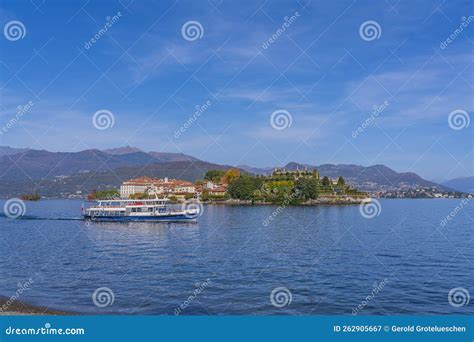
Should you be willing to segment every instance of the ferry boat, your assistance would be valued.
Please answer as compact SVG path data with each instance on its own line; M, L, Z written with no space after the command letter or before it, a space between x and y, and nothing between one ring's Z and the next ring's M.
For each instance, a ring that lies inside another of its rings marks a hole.
M169 222L180 221L191 222L196 221L200 213L200 208L191 208L179 210L171 210L166 207L170 199L142 199L141 200L129 199L97 200L95 205L93 205L88 208L83 208L83 215L85 219L93 221L106 222L115 221L113 222L122 221L126 222L131 221L162 222Z

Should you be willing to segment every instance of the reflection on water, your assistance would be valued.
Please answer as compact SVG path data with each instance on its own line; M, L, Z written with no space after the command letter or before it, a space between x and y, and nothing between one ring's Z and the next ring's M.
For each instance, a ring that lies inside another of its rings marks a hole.
M31 277L34 281L30 289L22 294L20 300L61 310L87 313L160 314L330 314L412 314L474 314L472 303L458 308L448 304L448 293L452 288L463 287L473 293L472 218L474 214L471 203L443 228L439 222L458 205L459 200L381 200L382 214L372 219L362 218L358 206L288 207L280 211L268 225L262 223L278 208L274 206L206 206L198 223L87 223L80 218L81 201L68 200L46 200L37 202L27 202L26 215L21 219L12 220L0 215L0 256L1 262L0 295L8 297L15 293L19 282L23 283ZM111 289L114 297L113 303L104 307L95 306L91 295L99 288ZM270 298L271 293L285 295L280 298Z

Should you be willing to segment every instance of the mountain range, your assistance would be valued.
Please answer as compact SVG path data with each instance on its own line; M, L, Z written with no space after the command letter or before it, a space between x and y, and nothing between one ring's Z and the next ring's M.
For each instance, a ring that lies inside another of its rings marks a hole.
M157 164L180 161L197 161L196 158L179 153L174 153L152 152L146 153L137 149L125 152L124 148L106 150L102 151L93 149L86 150L78 152L51 152L44 150L22 150L14 154L11 148L1 148L0 151L6 151L2 156L0 153L0 180L15 181L27 179L46 179L64 175L71 175L75 173L88 171L103 172L112 170L117 168L131 166L140 166L152 164Z
M474 194L474 176L469 176L471 177L461 177L453 179L450 180L442 183L443 186L451 188L462 192Z
M351 164L324 164L320 165L300 164L291 162L283 167L287 170L291 170L318 169L322 176L327 176L331 178L336 178L340 176L344 177L348 183L365 190L375 190L381 187L388 189L397 189L409 187L437 187L441 189L448 188L439 184L424 179L415 173L411 172L407 172L399 173L383 165L363 166ZM268 174L272 172L273 168L266 168L260 169L243 166L239 166L248 172L255 173Z
M103 150L93 149L76 152L52 152L44 150L18 149L6 146L0 147L0 197L9 197L37 191L44 196L65 196L79 192L87 193L94 189L102 189L119 186L123 181L140 176L177 178L192 181L203 178L207 171L213 169L227 169L234 166L216 164L200 160L192 156L180 153L154 152L145 152L137 148L129 146ZM288 170L305 169L318 169L321 175L333 178L341 176L345 178L347 183L366 191L393 190L422 187L436 188L442 191L450 191L454 189L465 192L467 188L473 193L472 176L462 180L453 180L442 185L426 180L412 172L397 172L384 165L363 166L350 164L324 164L320 165L300 164L292 162L283 167ZM257 168L239 164L240 171L256 174L270 174L274 168Z
M25 152L29 150L28 148L14 148L7 146L0 146L0 157L6 155L10 155Z

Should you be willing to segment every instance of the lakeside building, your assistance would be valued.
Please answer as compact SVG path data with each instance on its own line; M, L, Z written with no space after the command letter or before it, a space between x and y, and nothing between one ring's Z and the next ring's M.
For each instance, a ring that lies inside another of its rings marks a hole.
M196 188L194 184L187 181L167 178L159 179L147 177L140 177L138 178L129 180L123 183L120 188L120 196L123 198L128 198L132 195L138 194L161 195L179 196L194 195L196 194Z
M214 183L210 181L208 181L204 186L204 188L208 190L208 194L212 196L225 196L227 192L228 184L226 183Z
M202 185L201 194L203 190L204 191L207 191L208 194L212 196L225 196L227 192L228 184L224 182L220 183L213 182L211 181L207 181Z

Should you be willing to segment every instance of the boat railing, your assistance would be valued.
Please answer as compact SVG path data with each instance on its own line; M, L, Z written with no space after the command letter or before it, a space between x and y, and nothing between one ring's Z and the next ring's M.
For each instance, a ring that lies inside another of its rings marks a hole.
M121 216L125 217L126 216L125 212L121 212L105 211L93 211L91 212L92 216L97 216L95 215L100 214L100 216Z
M164 203L153 203L149 202L151 203L125 203L118 205L112 205L101 203L100 204L91 206L90 208L117 208L134 207L138 207L145 206L149 207L150 206L160 207L164 207L167 205Z

